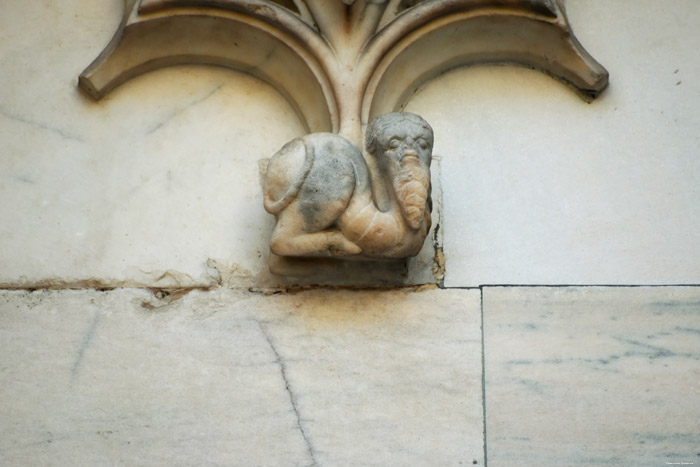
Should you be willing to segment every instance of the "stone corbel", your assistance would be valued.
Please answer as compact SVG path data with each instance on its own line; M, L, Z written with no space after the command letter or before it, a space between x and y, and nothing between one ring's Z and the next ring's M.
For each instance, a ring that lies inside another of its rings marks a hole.
M410 96L425 82L455 67L484 63L513 63L539 69L568 84L586 100L593 100L608 85L608 72L586 52L573 34L565 15L563 0L195 0L127 0L122 25L102 54L79 76L79 88L96 99L136 75L164 66L195 63L219 65L255 75L274 86L292 105L310 133L287 144L270 162L265 179L265 208L278 218L271 245L273 252L290 257L326 256L359 259L403 258L418 252L430 225L430 165L433 131L421 117L400 112Z

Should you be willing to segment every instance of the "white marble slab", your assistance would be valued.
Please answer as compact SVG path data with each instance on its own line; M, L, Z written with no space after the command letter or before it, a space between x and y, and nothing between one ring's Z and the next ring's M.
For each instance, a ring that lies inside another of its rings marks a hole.
M642 465L698 465L700 459L700 288L485 288L484 293L484 326L487 452L488 464L492 466L577 465L599 466Z
M610 71L610 86L595 103L587 105L571 90L539 72L511 67L476 67L452 72L423 87L406 109L422 114L435 128L435 151L443 156L444 224L447 286L473 286L487 284L700 284L700 157L700 63L697 46L700 41L700 1L678 0L671 5L654 0L567 1L568 16L580 42Z
M452 291L437 290L421 293L383 292L338 292L322 291L266 300L265 307L275 312L264 323L273 344L285 358L290 386L298 388L297 407L320 465L471 465L474 461L483 466L483 450L480 379L480 295L478 291Z
M116 291L0 292L0 465L239 465L243 466L342 465L483 465L483 425L481 396L480 295L478 291L311 291L268 296L220 289L214 292L192 292L184 297L155 298L150 292L124 289Z
M292 411L279 367L255 322L245 318L244 312L228 320L206 318L212 311L203 307L147 309L141 305L155 302L149 292L123 292L3 293L0 299L0 363L2 383L0 387L0 465L309 465L309 455Z
M87 286L275 286L280 280L267 273L268 240L273 220L262 208L258 161L269 157L286 141L304 131L291 108L275 90L257 80L225 70L206 67L175 67L138 77L96 104L76 91L76 77L103 48L118 25L123 2L65 0L60 6L8 1L0 18L0 140L0 287ZM677 0L672 8L653 0L580 1L568 2L568 15L581 42L611 71L611 86L598 101L586 106L571 90L538 72L510 67L477 67L449 73L421 89L406 109L424 115L436 131L435 153L441 155L444 210L440 227L447 263L446 285L456 287L489 284L661 284L700 283L700 203L699 114L700 63L697 59L699 4L696 0ZM431 281L433 251L427 252L410 268L408 282Z
M258 161L275 153L286 141L303 132L298 119L283 97L269 86L250 77L217 67L177 67L146 74L125 84L97 103L78 93L77 76L103 48L119 24L123 2L69 0L53 6L13 2L4 5L0 21L0 81L4 83L0 95L0 284L13 286L102 285L208 286L219 282L259 286L267 275L266 255L273 218L263 210Z

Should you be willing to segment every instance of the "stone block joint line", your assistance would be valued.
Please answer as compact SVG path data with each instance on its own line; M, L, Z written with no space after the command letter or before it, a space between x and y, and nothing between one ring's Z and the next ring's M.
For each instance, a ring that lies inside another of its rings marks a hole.
M483 449L484 463L485 467L489 466L488 465L487 432L486 413L486 395L485 362L485 334L484 329L485 325L484 318L484 294L483 289L480 288L480 302L481 324L481 358L482 380L481 382L482 386L482 409L483 431Z
M642 284L638 283L634 284L597 284L593 283L579 284L567 284L563 283L557 284L510 284L504 283L502 284L483 284L476 286L449 286L439 287L440 289L451 290L479 290L483 291L486 288L665 288L663 287L695 288L700 287L700 284L687 283L683 284Z

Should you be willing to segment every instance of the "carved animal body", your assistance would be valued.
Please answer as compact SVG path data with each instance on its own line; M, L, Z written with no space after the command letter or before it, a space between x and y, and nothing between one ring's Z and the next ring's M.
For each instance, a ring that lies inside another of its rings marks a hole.
M281 256L340 256L358 258L398 258L417 255L430 228L430 189L429 168L432 145L432 131L422 118L412 114L397 113L381 117L371 127L371 143L386 185L390 188L389 207L381 211L375 204L369 171L363 155L355 145L341 135L328 133L316 133L307 135L289 142L270 160L264 182L264 202L266 210L278 218L270 245L272 252Z

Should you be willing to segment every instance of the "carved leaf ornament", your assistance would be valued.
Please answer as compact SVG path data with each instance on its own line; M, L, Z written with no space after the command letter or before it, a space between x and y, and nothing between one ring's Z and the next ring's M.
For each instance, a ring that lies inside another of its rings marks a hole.
M80 76L79 87L96 100L120 84L139 74L165 66L183 64L214 64L249 73L270 83L290 102L310 132L338 132L360 147L365 126L375 117L400 110L412 93L425 82L453 68L476 63L516 63L542 70L571 85L585 100L593 100L608 84L608 72L587 53L574 36L567 21L562 0L188 0L126 0L125 11L120 27L108 46Z

